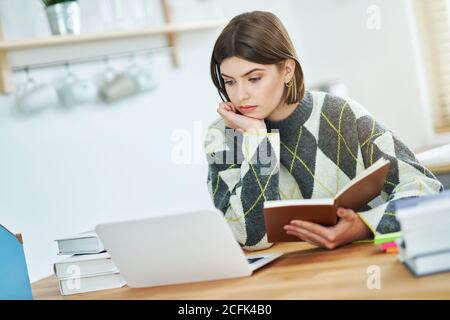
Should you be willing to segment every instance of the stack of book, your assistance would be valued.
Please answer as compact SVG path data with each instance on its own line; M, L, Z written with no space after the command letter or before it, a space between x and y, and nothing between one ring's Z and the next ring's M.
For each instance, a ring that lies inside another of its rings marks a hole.
M450 271L450 190L438 194L420 197L406 199L398 202L396 206L397 211L396 216L400 224L402 232L402 238L400 244L400 259L410 270L414 275L418 276L447 271Z
M67 295L95 291L122 287L126 284L117 268L98 237L93 230L70 237L55 240L58 245L60 255L69 255L69 257L58 262L54 263L54 272L58 280L60 291L62 295Z

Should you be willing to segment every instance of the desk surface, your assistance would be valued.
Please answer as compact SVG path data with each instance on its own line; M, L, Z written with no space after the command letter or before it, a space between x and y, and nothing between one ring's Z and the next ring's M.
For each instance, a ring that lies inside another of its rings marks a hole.
M427 168L435 174L445 173L449 173L450 171L450 164L445 164L447 165L431 166L427 166Z
M286 252L281 258L258 270L250 277L147 288L122 288L65 296L60 296L56 278L52 276L32 284L34 299L410 299L450 299L450 272L415 278L398 259L396 254L381 254L373 244L362 243L349 245L330 251L312 246L306 243L277 243L271 248L257 253L276 251ZM378 266L380 271L380 289L368 289L367 281L374 273L367 273L370 265Z

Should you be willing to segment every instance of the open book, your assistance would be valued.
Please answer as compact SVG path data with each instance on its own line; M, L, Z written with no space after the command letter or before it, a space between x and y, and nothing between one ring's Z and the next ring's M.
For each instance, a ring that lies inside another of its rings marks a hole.
M292 221L297 219L312 222L326 226L332 226L336 224L338 219L337 212L338 207L348 208L356 211L378 196L381 192L390 167L390 162L382 158L366 169L348 183L334 198L328 199L300 199L286 200L264 201L264 216L268 239L268 242L277 242L300 241L296 236L287 235L283 227Z

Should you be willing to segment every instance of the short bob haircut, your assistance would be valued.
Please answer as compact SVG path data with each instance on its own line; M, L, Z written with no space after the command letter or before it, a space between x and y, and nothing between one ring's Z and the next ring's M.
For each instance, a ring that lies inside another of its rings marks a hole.
M252 62L260 64L276 64L281 69L287 59L293 59L295 62L295 71L290 83L286 86L281 100L288 104L297 103L303 99L305 90L303 71L301 67L291 40L285 28L279 19L273 14L269 12L257 11L253 11L235 16L222 31L215 43L211 59L210 69L212 80L219 93L220 96L223 101L230 101L225 88L225 84L220 72L220 66L223 60L232 57L237 57Z

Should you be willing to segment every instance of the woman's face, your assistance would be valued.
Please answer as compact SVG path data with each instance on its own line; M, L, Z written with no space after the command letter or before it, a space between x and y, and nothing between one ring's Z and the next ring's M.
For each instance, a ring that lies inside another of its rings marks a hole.
M266 65L254 63L237 57L231 57L224 60L220 66L220 71L224 81L227 94L231 101L241 114L246 116L258 119L265 119L279 106L284 90L288 70L281 70L274 64Z

